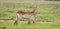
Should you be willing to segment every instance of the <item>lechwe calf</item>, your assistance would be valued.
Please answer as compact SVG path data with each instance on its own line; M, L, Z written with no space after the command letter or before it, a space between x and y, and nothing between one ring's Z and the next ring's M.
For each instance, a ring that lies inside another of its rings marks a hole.
M14 23L14 25L19 23L17 22L20 20L22 20L22 18L26 18L28 22L29 25L30 23L30 19L33 15L34 17L33 21L34 25L36 22L36 18L35 13L36 7L32 7L32 11L30 12L18 11L16 14L16 19Z

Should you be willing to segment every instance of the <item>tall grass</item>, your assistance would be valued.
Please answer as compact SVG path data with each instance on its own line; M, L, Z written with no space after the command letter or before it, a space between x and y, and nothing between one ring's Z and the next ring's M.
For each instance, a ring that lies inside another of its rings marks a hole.
M5 27L7 29L60 29L60 5L37 5L36 14L37 19L36 17L37 21L36 25L35 23L34 25L31 21L31 25L27 25L27 21L20 22L19 20L18 25L14 26L13 23L15 22L7 22L9 21L0 22L0 27L1 29ZM32 7L33 4L24 4L16 3L18 4L12 3L3 3L1 4L0 5L0 19L8 19L13 18L15 20L16 13L18 10L27 11L32 11L32 8L29 7Z

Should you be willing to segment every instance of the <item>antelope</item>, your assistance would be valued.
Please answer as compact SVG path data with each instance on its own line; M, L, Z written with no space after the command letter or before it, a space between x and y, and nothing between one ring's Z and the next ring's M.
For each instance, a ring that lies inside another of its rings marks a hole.
M33 22L35 25L36 21L36 17L35 13L36 7L31 7L34 9L30 12L26 12L22 11L17 11L16 15L16 19L14 23L14 25L19 23L17 22L20 20L22 20L22 18L26 18L28 22L29 25L30 23L30 19L33 15L34 17Z

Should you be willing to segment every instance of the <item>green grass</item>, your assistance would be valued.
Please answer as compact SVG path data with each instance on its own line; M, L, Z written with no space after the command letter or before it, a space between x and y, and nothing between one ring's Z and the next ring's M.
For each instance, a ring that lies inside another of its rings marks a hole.
M17 26L16 24L14 27L14 22L12 21L13 22L6 21L6 20L2 22L0 20L0 29L4 28L5 27L7 29L60 29L60 5L48 5L44 4L46 5L40 5L40 3L37 7L36 12L36 18L37 16L36 20L37 18L37 23L35 24L33 24L31 20L31 25L27 25L27 21L22 21L24 22L19 21ZM18 10L27 11L32 11L32 8L28 8L33 6L31 5L35 5L33 3L29 4L25 3L27 4L23 3L25 4L20 3L22 4L18 3L13 4L15 3L0 3L0 19L9 19L13 18L15 20L16 13ZM32 17L31 19L33 19Z
M60 22L38 22L35 24L31 23L31 25L27 25L27 22L26 21L22 22L18 22L18 25L15 25L14 27L13 22L0 22L1 23L0 26L1 28L0 29L2 29L4 27L7 29L60 29Z

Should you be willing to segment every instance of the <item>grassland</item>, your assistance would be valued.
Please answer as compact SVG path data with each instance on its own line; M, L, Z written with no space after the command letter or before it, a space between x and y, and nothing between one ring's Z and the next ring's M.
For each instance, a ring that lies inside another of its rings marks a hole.
M31 20L31 25L27 25L27 21L20 21L18 22L18 25L16 25L14 26L14 20L15 20L16 13L18 10L22 10L22 11L32 11L32 8L29 8L32 7L32 5L36 4L34 2L33 3L31 2L31 3L0 3L0 29L60 29L60 5L57 4L55 5L55 4L48 4L48 5L47 4L40 4L40 3L37 3L36 16L37 18L36 19L37 19L37 21L36 24L33 24ZM12 17L13 19L11 19ZM12 22L11 20L13 20ZM33 19L33 18L30 18ZM9 19L9 20L8 20ZM10 19L11 19L11 20ZM3 20L3 21L2 21Z

